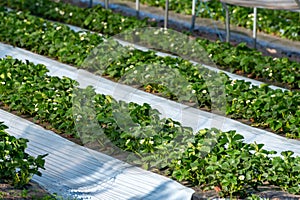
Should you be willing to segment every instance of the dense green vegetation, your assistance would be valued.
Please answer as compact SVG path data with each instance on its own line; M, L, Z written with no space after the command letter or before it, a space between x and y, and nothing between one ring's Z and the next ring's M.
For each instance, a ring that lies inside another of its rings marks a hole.
M219 68L264 81L277 85L291 89L300 89L300 64L296 62L292 62L287 58L275 58L268 56L262 56L262 53L247 47L243 42L236 47L235 47L227 43L217 42L213 42L199 38L197 41L210 56L211 60L215 62ZM48 0L31 0L27 1L15 0L8 0L0 3L0 5L8 6L14 9L19 10L28 11L32 14L40 16L45 18L75 25L107 35L115 35L120 33L124 33L125 30L136 28L146 27L146 20L141 21L131 17L126 17L104 9L99 6L94 7L91 9L85 9L70 5L71 4L58 3ZM155 35L154 33L150 33L151 38L153 39ZM181 5L183 1L180 1L177 5ZM61 50L60 54L64 53L64 50ZM80 57L82 53L76 55ZM240 10L240 7L235 8ZM71 59L75 56L71 56ZM145 36L143 39L146 40ZM166 43L171 44L171 42Z
M166 58L156 56L152 51L146 52L133 49L129 47L123 47L116 42L109 40L102 44L103 37L87 32L74 32L64 25L50 22L44 20L24 13L0 12L2 18L0 32L0 40L17 46L22 47L37 53L55 58L63 62L87 69L101 75L106 75L117 80L126 74L130 74L136 76L135 72L140 74L137 78L146 77L149 72L143 69L147 64L151 63L152 69L156 66L163 66L171 72L178 73L185 79L185 86L179 82L173 83L173 86L186 87L188 90L181 89L181 94L168 87L153 82L153 75L150 74L150 79L143 80L141 87L148 89L151 85L150 92L158 92L172 99L181 101L189 101L191 97L182 94L191 93L197 98L192 100L195 102L197 107L204 108L210 110L214 103L218 108L232 118L249 120L252 125L264 128L271 128L274 132L294 138L299 138L300 108L300 100L298 91L291 91L273 90L263 84L261 87L253 86L248 82L240 81L232 81L225 75L214 75L212 80L205 78L215 74L199 65L195 66L185 60L178 58L164 57ZM221 99L219 103L214 101L212 105L211 100L218 99L218 96L214 96L213 92L218 93L226 93L227 99ZM110 49L122 57L114 57L114 55L109 54L108 49ZM214 92L223 85L226 91ZM92 62L87 64L88 56L92 57ZM174 78L169 77L170 80L164 80L170 83ZM135 84L136 82L128 82L125 84ZM157 81L162 78L156 77ZM142 80L136 80L141 83ZM187 97L183 99L180 97Z
M300 39L300 28L299 23L300 16L298 12L279 10L258 9L258 30L270 34L274 34L281 37L299 41ZM225 11L222 7L221 1L214 0L204 3L200 0L199 0L197 6L198 16L204 18L212 18L210 19L225 21ZM231 24L244 27L249 29L253 29L253 9L244 7L234 6L229 5L229 9L231 20ZM169 9L179 13L187 14L191 15L192 9L192 1L188 0L172 0L169 4ZM148 5L160 7L165 7L165 0L141 0L140 2Z
M44 164L45 162L44 157L47 155L40 155L36 158L32 156L25 152L27 145L28 140L23 138L17 138L10 135L4 130L9 128L2 123L4 122L0 122L0 171L1 171L0 175L0 179L2 183L8 182L16 187L22 187L26 185L31 179L34 174L41 176L40 168L44 170Z
M135 153L136 160L146 168L152 167L165 169L166 174L171 176L180 181L185 180L194 185L200 185L203 189L220 188L220 196L243 197L248 195L248 188L256 188L261 185L276 185L291 193L299 193L300 176L299 157L295 157L291 151L281 152L282 156L276 156L274 151L264 150L262 144L250 144L242 142L244 137L234 131L222 132L214 128L200 130L195 136L190 128L183 127L177 122L170 119L159 118L159 111L153 109L147 104L140 105L133 103L118 102L111 97L100 94L96 94L93 88L77 89L78 83L68 78L51 77L46 74L47 70L45 66L17 60L8 57L0 60L1 82L0 90L2 94L0 100L9 110L15 110L22 114L30 115L40 122L47 122L59 132L66 132L83 139L85 143L98 141L99 146L107 146L109 142L124 150ZM117 114L122 114L136 125L129 128L118 121ZM96 121L98 125L91 127L91 121ZM95 130L97 126L100 131L96 134ZM86 112L92 108L94 112ZM6 83L2 84L5 77Z

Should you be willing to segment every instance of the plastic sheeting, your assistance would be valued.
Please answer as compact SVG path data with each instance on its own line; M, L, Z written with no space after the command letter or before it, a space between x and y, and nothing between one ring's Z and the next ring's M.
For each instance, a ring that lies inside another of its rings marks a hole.
M106 155L76 144L59 136L51 131L46 130L26 120L1 110L0 111L0 119L9 127L8 132L17 137L27 138L29 140L27 152L32 155L35 156L47 153L45 166L46 170L41 170L42 176L34 176L33 179L51 193L55 193L65 199L75 198L78 199L85 199L118 200L125 199L129 200L140 199L147 199L151 200L155 199L162 200L168 199L181 200L190 200L194 191L166 177L135 167Z
M254 7L272 9L276 9L295 10L299 10L300 8L300 4L299 0L250 0L252 1L246 0L221 0L221 2L230 4L235 5L247 7Z
M153 107L161 111L163 117L168 117L180 122L185 126L192 127L195 132L201 129L215 127L220 129L223 131L235 130L245 137L245 141L261 143L265 144L265 148L271 150L276 150L278 153L282 151L291 150L295 152L295 155L300 155L300 141L295 140L282 137L264 130L252 127L231 119L211 113L206 112L156 96L134 88L111 81L95 75L86 71L75 68L27 51L7 45L1 44L0 46L1 58L5 55L11 55L16 58L25 60L25 58L35 63L45 64L50 71L48 75L61 77L66 76L78 81L81 87L85 87L89 85L93 85L97 93L111 95L118 100L123 100L127 102L135 102L140 104L147 103ZM237 78L244 79L243 77L239 77L235 75Z

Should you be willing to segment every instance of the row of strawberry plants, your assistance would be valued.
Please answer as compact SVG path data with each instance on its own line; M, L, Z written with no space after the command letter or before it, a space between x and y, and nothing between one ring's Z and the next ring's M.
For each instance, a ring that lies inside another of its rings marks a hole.
M211 42L208 40L200 39L196 39L197 42L193 44L190 42L186 42L187 37L174 33L176 32L153 29L145 29L136 31L134 36L127 34L122 35L126 41L136 42L140 45L152 47L158 47L171 52L186 56L191 59L204 63L208 58L213 61L212 65L216 64L219 68L251 78L253 78L291 89L300 89L300 62L290 61L287 57L279 58L274 58L270 56L262 56L262 53L248 47L247 47L245 43L241 43L234 47L228 43L216 42ZM160 42L160 38L167 38L168 40L164 42ZM187 50L192 47L193 47L195 51Z
M44 157L47 155L38 155L36 158L25 152L27 145L28 140L23 138L17 138L8 134L5 130L8 128L3 122L0 122L0 177L1 183L8 183L13 185L18 188L26 185L31 179L33 175L37 175L41 176L42 175L39 169L45 169L44 166L45 162Z
M4 41L30 50L38 53L56 58L61 61L79 66L84 63L82 67L103 75L108 75L113 78L118 79L125 75L129 77L124 81L128 84L136 84L137 80L147 90L154 92L158 92L176 100L183 101L196 101L198 107L203 108L211 109L212 104L210 96L223 102L213 102L225 113L229 116L235 119L247 119L253 125L265 128L271 128L274 132L295 138L299 137L299 125L300 121L299 102L299 92L295 91L290 91L272 90L268 87L251 87L250 83L242 81L233 81L223 74L212 80L204 79L213 73L200 66L193 66L190 62L180 59L172 58L168 57L164 58L156 56L153 52L144 52L137 50L133 50L128 47L124 47L113 41L102 43L103 38L94 34L80 32L76 33L64 25L52 23L46 21L23 13L14 14L14 13L1 12L2 17L0 34L0 38ZM178 73L185 80L175 79L169 76L163 77L163 73L157 73L154 71L163 67L178 77ZM220 99L212 93L218 94L217 90L220 85L225 87L227 99ZM163 86L163 84L155 82L155 80L163 80L173 85L171 87ZM142 69L148 64L152 69L149 71ZM83 60L89 57L93 58L91 63ZM99 43L104 44L93 51L92 50ZM107 50L113 50L114 54L109 54ZM174 90L174 88L183 88L180 90ZM131 75L136 77L129 78Z
M281 37L299 41L300 39L299 33L300 27L298 23L299 19L299 15L297 12L281 10L258 9L258 17L257 15L258 22L257 29L269 34L274 34ZM229 6L229 10L232 24L250 29L254 28L253 27L253 9L244 7L234 6ZM225 12L220 1L214 0L204 3L200 0L199 0L197 6L198 9L200 5L198 16L204 18L211 18L217 20L225 21ZM175 0L169 2L169 9L174 11L180 13L191 15L192 1L186 0ZM165 8L165 0L142 0L139 2L152 6L161 7Z
M246 47L244 43L241 44L235 47L227 43L216 42L212 42L202 39L198 39L197 41L208 53L213 61L221 68L233 72L237 72L245 76L252 78L256 78L265 80L271 83L292 89L300 89L300 64L296 62L291 61L286 58L275 58L268 56L262 56L261 52ZM84 9L68 4L58 3L48 0L30 1L10 0L2 2L2 5L8 6L14 9L29 11L33 14L49 19L71 24L109 35L113 35L124 32L127 28L146 27L146 22L140 23L138 19L124 17L106 10L98 6L91 9ZM151 33L150 38L155 34ZM76 12L76 16L72 14ZM111 26L115 28L107 28Z
M125 151L132 152L140 158L138 163L146 163L145 167L167 168L166 174L180 181L186 180L195 185L200 185L204 190L218 187L221 196L229 196L246 197L249 188L257 189L260 185L276 185L291 193L299 193L300 175L299 163L300 157L295 157L291 151L282 152L280 156L276 156L274 151L263 150L263 145L254 143L249 144L242 141L244 137L234 131L222 132L214 128L200 130L195 136L190 128L181 126L178 122L168 119L159 117L159 112L147 104L139 105L135 103L126 103L122 101L117 102L111 97L100 94L96 94L94 89L90 86L84 89L77 89L78 83L68 78L52 77L46 74L47 70L45 66L21 61L8 57L0 60L1 78L0 89L1 93L0 100L3 107L32 117L40 123L46 122L59 132L67 133L80 138L86 143L96 141L100 144L109 145L109 141ZM92 121L96 121L98 125L93 124ZM118 119L119 114L124 115ZM127 119L122 122L123 117ZM127 124L128 120L132 122Z
M139 27L143 27L147 25L147 19L141 20L137 20L136 18L123 16L120 14L115 14L110 10L104 9L99 5L94 7L90 9L77 7L72 5L59 2L54 2L50 0L30 0L26 1L20 0L10 0L6 1L1 1L0 6L7 6L14 9L19 10L28 11L35 15L57 21L75 25L95 31L97 31L107 35L114 35L119 33L126 29L130 28Z

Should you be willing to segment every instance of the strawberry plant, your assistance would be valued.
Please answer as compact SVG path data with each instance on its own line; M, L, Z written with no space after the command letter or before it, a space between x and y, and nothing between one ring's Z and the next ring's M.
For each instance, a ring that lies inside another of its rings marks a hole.
M245 83L242 81L232 81L225 75L216 75L203 67L193 65L186 60L168 57L164 58L158 57L153 53L133 50L129 47L123 47L115 42L110 43L108 39L107 45L111 45L110 48L117 49L121 52L120 56L112 60L108 57L97 56L103 51L107 51L107 46L96 48L95 51L91 51L103 38L95 34L72 31L64 25L47 22L42 19L22 13L16 14L9 12L0 12L3 17L0 32L0 39L10 43L49 55L61 61L79 66L86 57L88 65L82 66L101 75L107 74L115 78L121 77L125 72L128 74L138 72L137 67L144 67L144 63L157 64L178 71L182 76L184 84L193 94L194 100L200 108L211 109L210 95L209 88L214 91L220 87L213 87L214 84L226 86L227 99L214 104L226 106L226 114L236 119L248 119L253 125L265 128L270 128L275 132L291 137L295 138L299 137L299 113L297 110L299 106L298 101L299 92L283 92L279 90L274 91L267 87L254 87L250 88L250 83ZM184 101L191 100L189 95L179 95L188 93L181 86L177 79L173 86L181 89L179 93L169 90L169 88L160 84L148 82L142 85L147 90L161 93L168 97L175 100ZM202 78L212 76L221 80L213 79L210 80ZM107 64L106 59L109 61L107 65L99 65L98 60ZM282 97L287 100L282 102L282 98L272 98L277 95ZM283 108L281 113L277 111L278 105ZM20 24L20 29L14 24ZM87 55L95 59L90 60ZM196 50L200 47L195 45ZM70 38L75 40L70 42ZM22 107L21 104L15 106ZM42 40L36 41L37 38ZM187 98L179 98L184 96ZM258 101L254 100L255 97ZM166 81L172 81L172 79Z
M211 58L220 68L234 72L242 73L251 78L266 80L274 84L278 84L283 87L299 89L300 86L299 63L290 61L286 58L278 58L274 59L268 56L264 56L259 52L253 49L247 48L244 43L239 44L236 48L226 43L216 42L209 42L208 40L198 39L198 41ZM1 3L4 5L19 10L29 11L33 14L50 19L72 24L95 31L105 34L112 35L119 33L123 33L124 30L136 27L144 27L145 23L141 22L133 18L124 17L118 14L115 14L98 6L91 9L84 9L68 4L58 3L48 0L30 1L11 0ZM236 7L232 9L234 17L233 21L238 24L242 24L237 20L246 21L251 10L247 8ZM221 8L219 2L209 2L212 7L210 12L215 13L220 12ZM268 12L272 13L276 16L282 12L285 17L292 17L293 12L277 11L264 10L261 12ZM155 32L150 35L149 39L154 39L155 34L158 36L164 32ZM187 2L183 3L182 1L175 3L170 5L172 10L172 5L190 4L192 2ZM189 55L190 58L198 58L198 55L192 56ZM157 40L153 40L155 41L157 46ZM168 45L171 43L166 41ZM205 9L202 13L201 14L205 13ZM265 14L260 14L265 17ZM218 15L219 18L223 16ZM202 57L202 62L204 61Z
M269 151L262 149L263 145L254 143L249 144L243 142L243 137L234 131L224 132L214 129L201 130L195 137L194 142L190 143L180 159L174 160L171 165L172 170L172 176L180 180L188 180L193 183L200 186L205 190L219 188L220 194L226 196L243 198L248 195L246 191L250 188L257 190L259 186L263 185L267 183L276 185L291 192L299 192L299 187L300 179L298 175L299 165L299 157L292 157L292 152L282 152L283 157L278 156L274 157L274 151ZM207 139L207 134L216 140L214 145L208 154L203 154L206 148L204 144Z
M29 62L24 63L8 57L0 61L1 72L0 99L4 107L32 116L38 122L46 122L59 132L71 134L75 137L80 137L84 143L97 142L104 152L111 154L111 147L116 146L117 153L125 151L133 153L135 157L133 162L147 168L167 169L166 173L181 181L185 180L194 185L199 185L204 189L216 187L220 188L221 196L236 196L243 197L247 195L247 188L256 188L261 185L268 184L276 185L292 193L300 193L297 188L300 179L297 175L299 170L299 157L293 157L291 152L283 152L281 157L272 155L276 152L263 150L263 144L248 144L243 142L243 137L233 131L227 132L222 132L216 129L204 129L194 135L191 128L181 126L181 124L173 120L159 117L159 111L153 109L147 104L139 105L135 103L127 103L115 100L111 97L96 93L92 86L84 89L76 89L78 83L68 78L51 77L46 74L47 70L44 65L35 65ZM241 83L236 86L247 92L247 87ZM266 91L271 89L261 88Z
M59 2L55 2L50 0L29 0L25 1L21 0L8 0L0 3L0 6L7 6L14 9L19 10L28 11L32 14L53 20L79 26L108 35L114 35L124 31L124 30L136 27L143 27L147 25L147 19L142 20L138 20L133 17L126 17L119 14L113 14L112 10L107 10L98 5L90 9L85 8L81 8L67 4Z
M12 184L16 187L22 187L26 185L31 179L33 175L37 175L41 176L42 175L39 169L45 169L44 166L45 161L44 158L47 155L40 155L36 157L36 158L32 156L25 152L27 145L28 140L23 138L16 138L10 135L4 130L8 128L1 122L0 122L0 172L1 170L0 177L1 181L8 182Z

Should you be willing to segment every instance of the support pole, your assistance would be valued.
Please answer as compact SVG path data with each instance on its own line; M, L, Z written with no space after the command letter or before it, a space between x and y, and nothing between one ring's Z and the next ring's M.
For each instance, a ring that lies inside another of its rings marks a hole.
M256 48L257 38L257 7L254 7L254 11L253 22L253 44L254 48Z
M109 0L105 0L105 9L108 9L109 5Z
M93 4L93 0L90 0L89 2L89 6L87 7L92 8Z
M138 0L136 0L136 17L139 17L140 5L140 1Z
M300 1L299 0L295 0L295 1L297 4L300 10Z
M226 42L230 42L230 16L227 4L226 3L222 3L222 5L226 12L226 22L225 26L226 30Z
M166 0L165 9L165 15L164 24L164 28L167 29L168 25L169 11L169 0Z
M192 3L192 19L191 23L190 32L192 32L193 31L195 26L196 14L195 10L196 8L196 1L198 0L193 0Z

